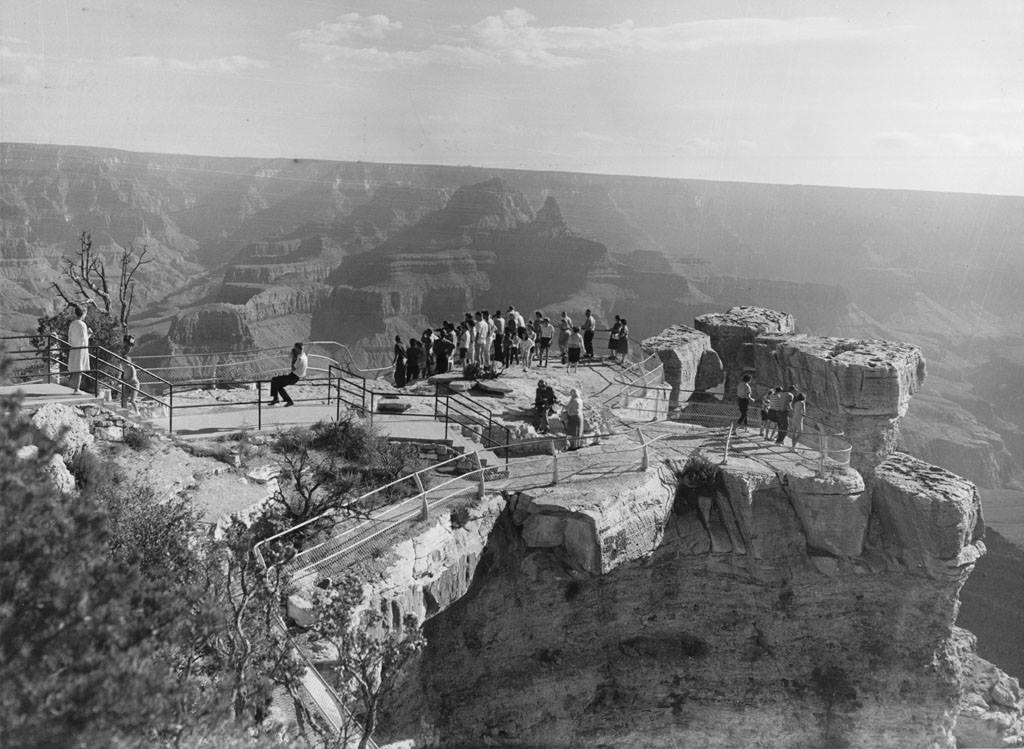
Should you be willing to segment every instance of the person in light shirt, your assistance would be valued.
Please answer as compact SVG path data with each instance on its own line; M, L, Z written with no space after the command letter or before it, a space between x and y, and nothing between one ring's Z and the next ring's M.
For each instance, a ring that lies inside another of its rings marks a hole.
M745 373L737 390L737 403L739 411L739 417L736 423L736 428L748 426L748 409L753 397L753 392L751 384L751 375Z
M285 403L285 408L295 405L284 388L296 383L301 379L306 376L308 368L308 356L304 353L302 342L295 343L291 352L291 369L289 373L271 378L270 387L271 399L267 405L276 405L279 401L279 396Z
M76 394L80 393L82 372L90 372L90 358L89 347L90 331L85 321L86 315L86 309L76 305L74 309L75 319L69 324L68 333L69 352L68 359L68 371L70 375L70 380Z

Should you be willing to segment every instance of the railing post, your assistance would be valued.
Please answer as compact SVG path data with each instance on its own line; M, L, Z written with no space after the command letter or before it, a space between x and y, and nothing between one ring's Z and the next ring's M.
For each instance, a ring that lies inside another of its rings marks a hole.
M557 485L559 482L558 453L555 445L555 441L553 438L549 440L549 447L552 458L552 485Z
M258 420L257 429L260 430L262 429L262 381L257 381L256 385L257 387L257 394Z
M375 394L373 390L370 393L370 397L369 422L370 426L373 426L374 412L374 398ZM364 404L365 402L365 395L364 397Z
M473 455L476 463L478 476L477 497L478 500L482 500L485 492L485 478L483 465L478 451L474 451Z
M724 465L728 463L731 440L733 436L734 426L733 424L730 424L729 430L727 434L722 465Z
M173 384L169 384L168 413L168 432L173 434L173 410L174 406L173 399Z
M46 337L45 362L46 374L46 380L47 384L51 384L52 368L52 336L48 333Z
M505 454L504 458L505 466L507 471L509 463L510 436L510 431L506 426L505 431Z
M427 500L427 494L421 477L419 473L415 473L413 476L414 481L421 496L421 508L419 520L423 521L427 520L429 516L429 512Z
M450 396L445 396L445 411L444 422L445 426L444 439L447 441L449 438L449 418L450 400Z
M642 453L640 470L645 473L649 468L649 455L648 446L645 441L644 436L641 430L637 428L637 433L642 449Z

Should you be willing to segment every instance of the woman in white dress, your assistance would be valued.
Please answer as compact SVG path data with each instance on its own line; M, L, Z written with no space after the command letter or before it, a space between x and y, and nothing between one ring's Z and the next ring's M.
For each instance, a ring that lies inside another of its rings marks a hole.
M90 335L89 329L85 322L86 310L82 307L76 305L74 309L75 319L69 324L68 333L68 342L70 346L68 361L68 367L71 383L77 395L80 391L82 373L90 371L89 339Z
M566 418L566 434L568 438L568 450L574 450L582 446L583 424L583 405L581 393L577 388L570 391L570 398L565 408Z

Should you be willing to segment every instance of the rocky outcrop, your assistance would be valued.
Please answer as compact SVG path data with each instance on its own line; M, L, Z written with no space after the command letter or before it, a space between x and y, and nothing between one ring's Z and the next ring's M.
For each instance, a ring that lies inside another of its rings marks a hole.
M853 447L852 461L855 467L866 471L893 452L896 446L900 418L906 414L911 396L922 387L926 371L924 358L919 348L912 345L887 341L832 338L801 335L762 335L757 338L753 348L757 382L762 387L794 385L807 396L808 418L824 425L830 431L840 431Z
M872 479L872 512L876 515L883 548L911 572L937 578L950 578L963 582L976 560L986 551L982 539L984 532L979 495L974 485L950 472L903 453L896 453L875 467Z
M725 370L725 395L733 398L744 373L752 373L755 367L751 347L757 336L764 334L789 334L795 331L795 320L791 314L761 307L736 306L723 313L710 313L698 316L695 320L695 328L709 336L711 346L720 357Z
M518 493L510 504L512 521L521 528L523 543L531 549L555 549L574 568L593 574L602 574L622 564L648 555L660 542L664 520L672 500L672 492L657 471L643 472L624 472L613 478L598 479L582 485L575 483Z
M670 385L669 408L678 408L681 399L688 400L695 392L703 392L720 384L723 380L722 362L718 355L711 347L711 340L707 334L684 325L675 325L665 329L661 334L642 340L643 351L656 353L662 363L665 382Z
M842 537L841 525L864 529L863 488L852 471L829 484L800 483L802 470L778 475L758 461L731 458L713 495L667 506L665 486L633 476L627 491L653 493L620 498L607 492L575 503L558 488L540 493L494 528L487 553L492 560L463 598L427 622L428 645L417 670L389 717L389 734L441 745L849 746L952 747L966 650L952 634L959 580L908 573L900 566L877 568L849 548L823 549ZM971 507L956 504L949 514L924 513L918 522L940 537L949 522L966 528L972 521ZM826 524L816 513L796 510L800 498L822 499L832 489L846 497ZM627 526L640 542L614 560L594 537L610 540ZM642 549L659 531L649 527L663 512L666 521L657 548ZM624 524L606 523L618 503L633 510ZM961 551L972 547L969 534L949 537L961 539Z
M959 747L1015 747L1024 746L1024 700L1018 679L1010 676L993 664L973 653L978 644L973 634L957 627L955 634L964 645L965 680L960 700L955 736Z
M859 557L863 552L871 506L870 495L866 493L863 479L855 470L821 476L788 476L789 496L805 533L808 549L813 553L823 553L840 557Z
M49 403L38 408L32 417L32 423L45 437L56 442L58 451L66 461L70 461L77 456L79 452L92 446L94 439L88 424L79 410L74 407L57 403Z

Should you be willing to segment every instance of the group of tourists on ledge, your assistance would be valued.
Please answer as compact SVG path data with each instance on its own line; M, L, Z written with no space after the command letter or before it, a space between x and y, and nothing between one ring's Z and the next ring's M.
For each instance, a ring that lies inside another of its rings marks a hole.
M596 320L590 309L585 310L583 323L577 326L564 310L556 324L540 310L529 321L511 304L504 314L499 310L467 312L462 321L456 323L445 320L438 329L425 329L420 338L411 338L406 345L401 336L396 336L393 352L394 379L396 387L403 387L410 382L474 363L481 371L520 366L526 372L533 366L545 367L549 365L552 345L557 345L560 363L567 366L567 371L576 371L581 361L595 361L594 336L598 330ZM627 320L615 315L615 323L609 331L608 351L610 360L625 362L629 352L629 332Z
M806 396L794 386L770 388L761 398L761 419L759 432L761 436L782 445L788 436L794 451L804 429L804 420L806 413ZM739 428L748 427L748 409L754 398L751 375L745 373L737 391L737 402L740 416L735 425Z

